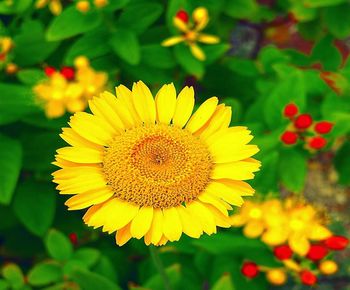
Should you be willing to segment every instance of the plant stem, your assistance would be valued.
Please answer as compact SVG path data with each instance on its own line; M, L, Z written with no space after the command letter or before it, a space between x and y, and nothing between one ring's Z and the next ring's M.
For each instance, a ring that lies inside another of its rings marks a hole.
M160 258L158 251L155 246L151 245L150 244L149 249L152 260L160 275L163 282L164 288L164 290L172 290L171 288L167 274L166 274L164 266Z

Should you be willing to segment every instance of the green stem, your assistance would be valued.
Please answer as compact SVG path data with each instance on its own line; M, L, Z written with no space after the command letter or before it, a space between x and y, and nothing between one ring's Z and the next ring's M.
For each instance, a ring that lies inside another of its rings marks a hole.
M164 288L164 290L172 290L171 288L167 274L166 274L164 266L160 258L158 251L155 246L151 245L150 244L149 249L152 260L160 275L163 282Z

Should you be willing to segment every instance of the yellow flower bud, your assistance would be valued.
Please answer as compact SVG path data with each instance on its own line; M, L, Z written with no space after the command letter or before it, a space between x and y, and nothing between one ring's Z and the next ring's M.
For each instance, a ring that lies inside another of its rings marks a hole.
M84 13L88 11L89 11L90 7L90 3L87 1L84 0L82 1L77 2L76 7L78 11L79 9L79 11Z
M76 57L74 61L74 66L77 68L81 68L89 66L89 62L88 58L87 58L84 56L78 56L80 57Z
M208 12L206 8L202 7L200 7L196 8L193 12L193 18L195 22L200 22L207 19L208 17Z
M273 269L266 272L266 278L271 284L276 285L281 285L285 284L286 280L287 280L287 276L285 272L279 269Z
M94 5L99 8L101 8L107 5L108 3L108 1L106 0L94 0Z
M327 260L320 263L319 268L320 272L325 275L331 275L337 272L338 270L338 266L335 262L330 260Z
M6 67L6 73L9 74L15 74L18 70L18 66L16 64L12 63L8 63Z
M13 42L11 38L9 37L5 37L1 38L1 45L2 51L0 52L5 53L6 53L10 51L13 46Z

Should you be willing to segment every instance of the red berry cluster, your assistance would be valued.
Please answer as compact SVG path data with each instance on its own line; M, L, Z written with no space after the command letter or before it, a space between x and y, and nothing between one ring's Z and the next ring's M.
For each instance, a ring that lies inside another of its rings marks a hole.
M273 253L276 259L280 260L284 265L286 269L281 271L291 270L297 274L302 284L312 286L316 284L318 280L317 274L331 275L335 273L337 269L337 266L335 262L329 259L325 259L330 252L344 250L348 245L349 241L345 236L334 235L319 243L311 245L306 257L296 257L297 259L292 259L295 255L289 245L283 245L277 246L273 249ZM273 270L266 267L260 266L250 260L243 263L241 268L241 272L246 278L253 279L259 275L260 271L268 271ZM303 269L300 262L305 258L313 262L313 264L319 269L317 270ZM272 283L274 282L270 277L269 282Z
M59 72L62 76L63 76L68 80L73 80L75 77L75 71L73 67L65 66L64 67L63 66ZM55 73L58 72L55 68L51 66L48 66L44 68L44 71L47 76L50 77Z
M314 121L311 115L306 113L304 114L299 114L299 109L295 104L291 103L286 105L283 113L286 118L290 119L291 123L291 129L286 131L282 134L280 138L283 143L287 145L292 145L296 144L299 139L305 141L308 147L315 150L319 150L325 147L327 143L327 141L322 135L329 133L332 130L333 124L327 121L321 121L314 124ZM312 133L312 136L309 134Z

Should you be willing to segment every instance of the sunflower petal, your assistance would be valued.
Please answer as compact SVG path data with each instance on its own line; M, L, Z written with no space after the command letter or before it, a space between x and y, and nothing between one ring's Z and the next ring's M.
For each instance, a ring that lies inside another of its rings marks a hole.
M156 113L155 102L153 97L152 94L147 86L141 81L134 83L132 93L132 98L136 111L143 122L151 124L154 124L156 119Z
M192 113L194 106L195 101L194 96L194 92L193 87L189 87L185 86L179 94L177 99L176 102L176 106L173 118L173 124L178 127L183 128L189 119Z
M150 228L152 222L153 216L153 209L152 207L148 207L142 206L144 207L141 207L138 213L132 221L131 223L131 227L130 229L132 236L138 239L142 238L147 232Z
M169 208L163 210L164 217L163 222L163 231L166 238L170 241L176 241L180 239L182 232L181 220L177 211L176 208Z
M172 119L173 118L176 106L176 92L175 88L173 84L168 84L170 85L164 85L159 91L156 96L155 100L157 112L157 121L164 124L169 124Z

